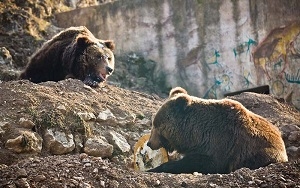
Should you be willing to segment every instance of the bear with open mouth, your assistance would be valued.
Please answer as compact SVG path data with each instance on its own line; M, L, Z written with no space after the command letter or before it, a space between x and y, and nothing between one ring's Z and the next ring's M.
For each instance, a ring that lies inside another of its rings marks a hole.
M115 45L112 40L103 40L97 39L85 26L81 26L77 27L72 27L65 29L43 44L42 47L33 54L29 62L24 70L19 77L21 79L27 79L34 83L38 83L48 81L59 81L68 78L73 78L81 80L87 85L93 87L97 87L100 82L106 81L107 77L113 73L115 61L113 52Z

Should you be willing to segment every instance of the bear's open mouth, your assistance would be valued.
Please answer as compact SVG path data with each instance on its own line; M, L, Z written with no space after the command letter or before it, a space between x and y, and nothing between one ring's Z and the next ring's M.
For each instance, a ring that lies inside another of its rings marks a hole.
M105 74L101 74L100 72L99 76L91 75L90 74L88 75L87 76L84 80L84 82L83 80L84 84L88 85L92 87L97 87L99 83L104 81L107 79L105 78L106 76Z
M100 73L99 77L103 80L101 81L105 81L106 79L106 74Z

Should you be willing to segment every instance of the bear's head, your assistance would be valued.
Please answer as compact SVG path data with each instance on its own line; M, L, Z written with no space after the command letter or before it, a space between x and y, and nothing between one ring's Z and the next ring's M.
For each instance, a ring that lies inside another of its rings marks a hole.
M156 150L163 146L167 151L171 152L175 150L182 152L184 152L185 148L182 148L181 143L183 142L181 134L185 131L184 121L185 116L189 109L189 105L191 104L192 100L185 90L182 88L178 87L171 90L169 94L169 98L159 109L153 117L151 133L149 140L147 144L151 149Z
M68 70L73 74L67 77L74 77L79 79L83 81L87 85L94 87L98 86L100 82L106 81L107 77L111 75L114 71L115 61L113 51L115 47L114 42L110 40L100 40L93 37L88 36L84 35L78 35L72 48L76 50L73 53L75 58L71 64L69 68L73 70Z

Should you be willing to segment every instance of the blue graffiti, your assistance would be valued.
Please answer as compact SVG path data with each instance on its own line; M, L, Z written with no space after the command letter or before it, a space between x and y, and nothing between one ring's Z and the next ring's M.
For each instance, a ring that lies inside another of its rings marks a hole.
M249 71L247 76L243 76L244 80L244 87L249 88L250 83L249 76L250 78L250 73Z
M300 70L299 68L297 74L293 76L294 75L289 75L288 73L284 72L286 81L290 83L293 83L300 84L300 74L299 76L300 72Z
M250 47L251 45L255 45L256 46L257 44L258 43L250 38L249 39L246 43L247 47L247 55L250 51Z
M276 63L275 63L273 67L274 71L277 67L281 68L283 60L281 59Z
M233 49L233 51L235 58L240 54L244 53L246 51L246 54L250 53L250 47L252 46L256 46L258 43L252 39L250 38L249 37L248 41L244 42L241 44L237 46L235 46L237 47ZM246 47L246 50L245 49Z
M214 56L211 58L215 59L211 62L205 63L208 65L216 65L219 67L222 67L220 63L219 64L218 59L220 56L220 52L218 50L214 50ZM209 70L210 70L209 66L208 66Z
M236 58L238 54L237 53L236 48L234 48L233 51L235 58Z
M216 99L217 97L217 95L216 90L218 86L222 84L223 83L215 78L214 84L210 87L203 97L205 99L212 98ZM210 94L214 97L209 97L210 95Z

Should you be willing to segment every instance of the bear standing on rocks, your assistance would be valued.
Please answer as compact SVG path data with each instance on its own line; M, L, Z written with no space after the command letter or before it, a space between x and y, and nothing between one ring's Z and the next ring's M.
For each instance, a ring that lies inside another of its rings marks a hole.
M151 149L156 150L163 146L168 151L176 150L179 153L185 154L183 158L177 161L170 161L148 171L149 172L184 173L191 173L195 172L206 173L229 173L243 167L254 169L265 166L271 163L282 162L288 161L285 146L279 130L264 118L248 110L240 103L236 101L228 99L219 100L207 99L203 99L188 95L183 88L177 87L170 91L169 99L163 104L157 112L153 120L153 126L151 131L151 135L147 144Z
M110 40L102 40L98 39L84 26L79 27L71 27L62 31L56 35L50 40L43 44L43 45L31 58L24 71L20 75L19 79L27 79L35 83L38 83L48 81L57 81L69 78L75 78L81 80L86 84L95 88L101 82L105 81L108 76L111 75L114 70L114 55L112 51L114 50L114 42Z

